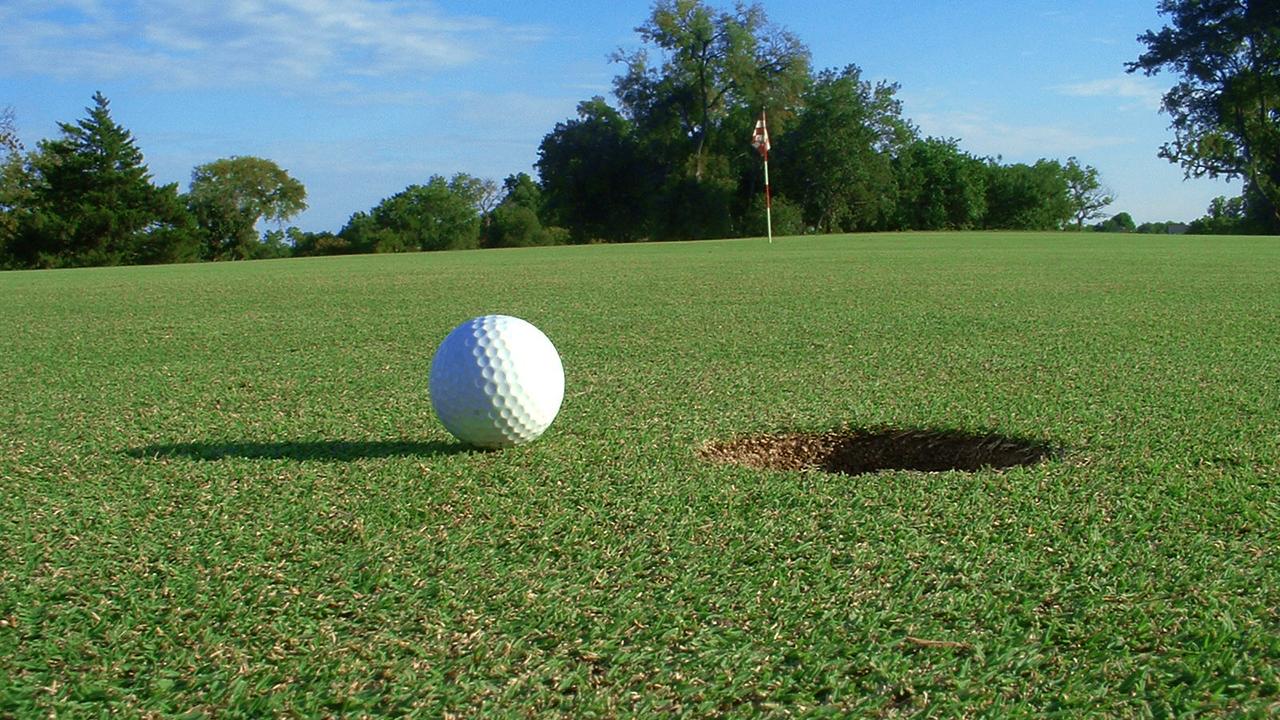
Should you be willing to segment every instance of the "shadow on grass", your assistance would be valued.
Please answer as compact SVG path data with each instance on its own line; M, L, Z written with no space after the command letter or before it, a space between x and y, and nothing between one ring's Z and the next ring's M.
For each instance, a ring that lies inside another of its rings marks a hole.
M179 458L209 461L216 461L230 458L347 461L377 458L421 456L426 457L444 456L467 452L478 452L475 448L456 442L397 440L382 441L316 441L195 443L158 444L128 449L125 454L135 458L146 459Z

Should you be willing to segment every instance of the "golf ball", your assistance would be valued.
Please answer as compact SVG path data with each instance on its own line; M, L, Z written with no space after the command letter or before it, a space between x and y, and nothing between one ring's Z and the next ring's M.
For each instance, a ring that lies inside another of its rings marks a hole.
M464 443L486 448L510 447L534 440L546 430L555 418L563 401L564 375L561 360L553 344L538 328L523 319L502 315L487 315L468 320L452 330L437 349L432 362L429 379L430 398L437 415L448 431Z

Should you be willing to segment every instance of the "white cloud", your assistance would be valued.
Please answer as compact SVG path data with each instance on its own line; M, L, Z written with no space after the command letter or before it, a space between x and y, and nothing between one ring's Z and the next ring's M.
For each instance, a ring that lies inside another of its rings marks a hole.
M979 156L1001 156L1007 161L1033 161L1040 158L1063 158L1099 148L1128 144L1131 139L1113 135L1100 135L1061 125L1031 124L1015 124L1002 121L985 114L966 112L921 113L913 119L927 136L959 138L961 148Z
M1111 98L1124 101L1120 109L1137 109L1148 110L1160 108L1164 89L1151 78L1126 74L1114 77L1061 85L1052 88L1058 93L1065 96Z
M490 18L446 15L429 4L407 0L15 0L0 9L0 54L8 67L0 72L21 76L84 80L133 80L163 88L253 87L279 89L314 82L330 90L351 79L411 79L469 64L489 54L499 55L509 44L542 40L546 32L534 27L505 25Z

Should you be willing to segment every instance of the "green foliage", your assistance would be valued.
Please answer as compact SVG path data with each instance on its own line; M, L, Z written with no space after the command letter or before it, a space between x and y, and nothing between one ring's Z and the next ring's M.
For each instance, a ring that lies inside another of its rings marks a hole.
M967 229L981 225L988 212L988 187L990 171L986 163L959 150L957 140L928 138L913 141L903 149L895 160L894 170L898 192L895 216L897 228L922 230Z
M1128 212L1121 212L1101 223L1094 225L1092 229L1099 232L1116 233L1129 233L1138 231L1134 221Z
M614 82L614 89L628 117L646 130L646 135L670 150L672 167L686 166L697 181L706 180L709 157L740 145L740 138L723 136L720 132L727 118L737 109L775 108L780 121L806 86L809 76L809 51L793 34L770 23L761 4L737 4L733 11L717 11L700 0L657 0L647 21L636 29L643 42L660 52L661 64L651 67L647 49L614 55L627 69Z
M1177 73L1181 79L1164 97L1163 109L1170 116L1174 139L1161 148L1160 155L1182 166L1188 177L1210 177L1243 178L1264 208L1256 214L1274 232L1280 232L1280 9L1273 0L1161 0L1159 7L1171 24L1157 31L1148 31L1140 37L1147 50L1126 69L1152 75L1166 69Z
M655 170L634 135L631 123L599 97L578 105L578 119L560 123L541 142L537 164L547 215L553 224L570 228L575 243L600 239L630 241L646 236L649 223L648 211L655 191Z
M20 154L24 149L18 135L16 119L16 114L11 106L0 107L0 159L7 159L12 155Z
M989 229L1040 230L1061 230L1073 216L1074 209L1068 194L1069 185L1063 166L1056 161L1042 159L1033 165L1020 164L1000 165L993 163L988 165L987 204L984 226Z
M1223 235L1246 234L1250 231L1245 197L1228 198L1220 195L1212 200L1207 210L1206 215L1191 222L1186 232L1197 235Z
M354 214L338 235L356 252L401 252L423 250L446 250L471 249L479 246L481 222L480 205L489 190L485 181L460 172L448 180L441 176L432 176L425 185L413 185L381 202L368 213L361 212Z
M779 189L798 200L804 210L805 222L825 233L884 229L894 212L897 180L894 176L893 158L913 134L909 125L901 116L901 102L896 98L897 86L883 81L876 84L861 79L861 70L852 64L841 71L822 70L802 99L802 108L795 123L777 144Z
M300 257L349 254L356 251L351 247L350 242L335 234L327 231L319 232L304 232L290 227L289 238L293 247L293 255Z
M291 257L294 253L294 243L298 232L297 228L290 228L287 230L275 229L265 232L261 240L252 245L252 255L247 259L277 259Z
M493 213L493 219L488 247L523 247L550 244L535 211L527 207L513 203L505 203L498 206Z
M47 267L127 264L182 261L194 258L196 241L191 219L178 196L176 184L155 187L131 134L111 118L108 100L100 93L94 95L94 106L86 109L87 117L76 123L60 123L61 139L41 141L38 150L29 156L22 170L5 169L6 185L18 178L23 206L16 213L16 225L9 247L10 260L18 265ZM5 191L13 203L14 188Z
M659 192L660 201L656 204L660 211L655 215L653 238L661 240L688 240L732 237L734 233L733 207L737 185L733 180L722 177L705 177L701 180L688 174L670 175Z
M1163 221L1159 222L1146 222L1139 225L1133 231L1140 234L1157 234L1161 235L1176 234L1181 234L1185 233L1188 227L1186 224L1174 221Z
M22 145L18 139L16 125L12 108L6 107L0 113L0 269L19 267L19 263L9 252L16 241L20 215L29 210L34 184Z
M774 236L794 236L804 234L807 228L802 207L781 194L772 196L771 211ZM749 237L765 237L768 231L764 196L754 196L748 205L742 219L742 234Z
M278 249L260 248L256 226L261 221L285 221L307 208L305 187L272 161L252 156L234 156L195 167L186 201L200 228L204 243L203 256L213 260L244 259L274 254Z
M544 217L544 202L542 190L532 178L526 173L521 172L507 177L504 181L503 186L504 197L501 204L515 205L534 211L540 219Z
M1106 207L1115 201L1114 193L1102 187L1097 169L1091 166L1081 166L1075 157L1070 157L1063 169L1063 174L1067 184L1067 196L1072 214L1076 222L1076 230L1083 229L1085 222L1103 216Z

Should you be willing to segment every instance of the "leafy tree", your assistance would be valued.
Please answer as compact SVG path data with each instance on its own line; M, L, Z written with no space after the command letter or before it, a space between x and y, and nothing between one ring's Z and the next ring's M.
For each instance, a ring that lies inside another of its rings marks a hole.
M1244 197L1227 198L1222 195L1213 199L1208 207L1206 215L1190 223L1187 234L1210 235L1224 235L1241 234L1247 232L1248 222L1247 208Z
M503 183L503 190L504 194L502 204L514 205L532 210L542 219L544 203L542 190L534 180L526 173L522 172L507 177Z
M785 195L777 194L772 197L771 208L772 229L775 236L801 235L805 232L806 226L801 205L791 202ZM764 237L768 231L765 201L762 195L757 195L748 203L743 219L743 234L752 237Z
M495 248L508 247L523 247L552 244L552 237L543 227L535 211L527 207L512 202L499 205L493 212L493 220L489 242L486 246Z
M559 123L542 141L536 166L540 177L546 212L553 224L568 228L575 242L598 240L632 241L647 236L648 209L656 187L656 170L634 135L632 123L607 104L601 97L579 103L577 119Z
M10 252L15 262L27 266L103 265L194 260L197 242L190 217L177 194L177 184L155 187L131 133L111 119L108 99L96 92L87 117L76 123L60 123L61 139L41 141L38 150L29 157L27 212L21 213Z
M897 86L883 81L874 85L861 79L861 69L851 64L840 71L826 70L819 74L803 98L803 105L794 124L777 144L777 156L781 159L778 187L801 202L806 222L824 233L881 229L894 209L896 188L892 158L914 133L901 114L901 103L896 97Z
M481 219L480 246L487 246L492 222L492 214L503 198L503 193L493 180L487 179L471 178L475 182L472 186L475 196L475 204Z
M1075 157L1070 157L1062 170L1067 184L1067 196L1077 229L1082 230L1086 221L1102 217L1107 206L1114 202L1114 193L1102 187L1097 169L1091 166L1081 166ZM1129 230L1133 230L1131 217Z
M615 93L629 116L652 137L662 131L668 143L683 145L683 154L692 158L687 168L698 182L707 177L708 160L725 120L734 108L772 109L780 120L805 87L809 74L809 52L796 36L770 23L761 5L737 3L732 12L716 11L699 0L657 0L648 20L636 29L642 40L662 53L661 64L652 66L646 49L616 54L613 59L626 65L626 71L614 81Z
M1105 221L1094 226L1093 229L1099 232L1112 233L1130 233L1135 232L1136 228L1135 223L1129 213L1125 212L1121 212L1113 216Z
M1273 229L1280 228L1280 8L1274 0L1161 0L1159 10L1171 20L1169 26L1139 36L1147 50L1135 61L1127 64L1127 70L1152 75L1169 68L1182 78L1163 98L1163 110L1172 118L1173 141L1161 147L1160 156L1181 165L1188 177L1210 177L1243 178L1258 196L1261 216L1266 218Z
M1017 164L1004 166L993 163L989 166L987 202L987 211L984 224L987 229L1038 230L1060 230L1074 215L1068 195L1068 185L1063 166L1056 161L1041 159L1033 165Z
M1134 229L1134 233L1145 234L1171 234L1185 231L1186 225L1171 221L1162 221L1158 222L1146 222L1139 225Z
M255 241L252 247L252 252L247 259L275 259L289 257L293 254L294 245L292 241L298 228L288 228L287 230L277 229L270 230L265 233L260 241Z
M26 174L27 168L23 155L23 147L18 137L15 116L12 107L5 107L0 113L0 269L14 265L15 261L10 257L9 248L13 245L19 222L18 215L27 204L32 183Z
M259 221L285 221L307 208L305 187L272 161L252 156L233 156L198 166L194 169L187 198L187 203L203 234L205 258L215 260L244 259L260 255L256 227Z
M894 224L899 229L933 230L974 228L981 224L987 211L988 170L984 162L960 150L954 139L927 138L913 141L904 148L894 162L894 170L898 191Z
M400 252L418 250L447 250L476 248L479 244L481 219L478 206L485 191L485 181L460 172L448 180L441 176L432 176L425 185L413 185L380 203L368 213L356 213L338 235L356 252Z
M654 239L662 240L685 240L729 237L734 234L734 204L736 197L737 183L729 174L725 158L716 158L714 175L700 181L690 175L670 174L658 192L656 207L661 211L656 213L651 225Z
M19 154L23 151L23 146L18 136L15 113L11 105L0 109L0 159L6 159L11 156Z
M563 233L543 225L543 204L542 191L528 174L520 173L509 176L503 182L503 200L492 212L492 225L487 240L482 244L486 247L521 247L558 244L564 240Z
M288 237L293 247L292 254L298 257L348 254L354 251L349 242L345 239L329 231L315 232L302 231L296 228L289 228Z

